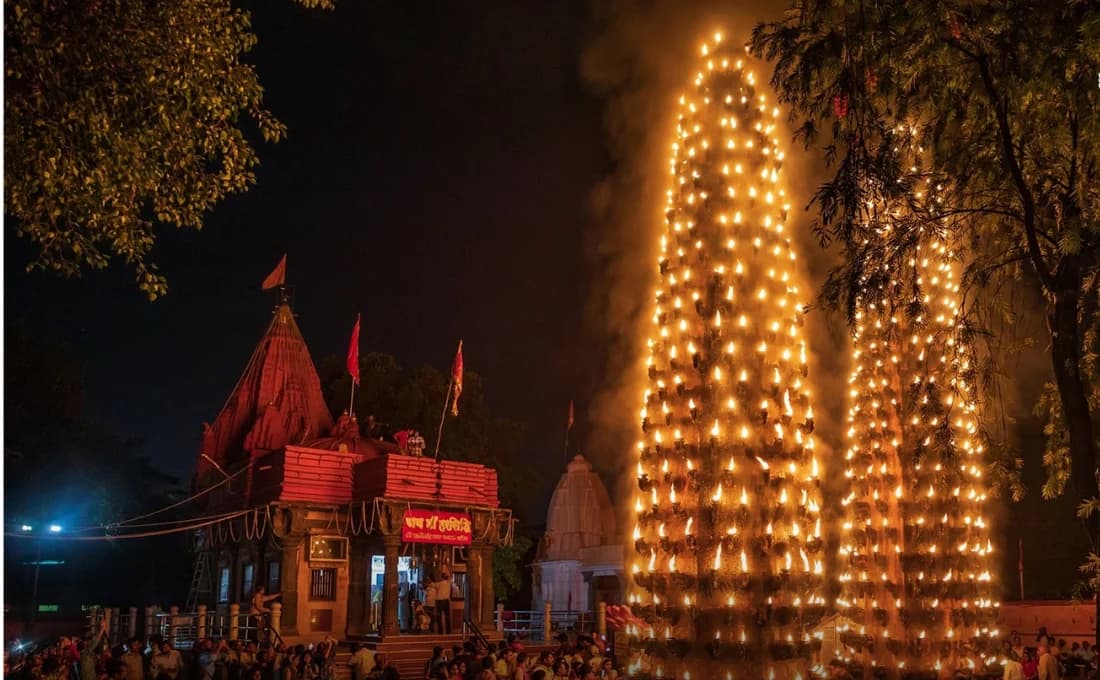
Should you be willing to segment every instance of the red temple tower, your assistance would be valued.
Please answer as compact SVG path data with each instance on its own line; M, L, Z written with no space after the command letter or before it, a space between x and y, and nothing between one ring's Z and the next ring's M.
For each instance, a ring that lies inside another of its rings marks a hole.
M494 547L511 540L512 511L498 507L496 471L477 464L404 455L394 443L362 436L355 416L346 414L334 421L325 403L317 371L289 304L278 304L271 322L213 424L205 424L192 484L210 520L201 543L213 580L196 601L224 618L231 610L245 614L256 585L282 594L271 627L288 643L315 641L327 635L393 645L417 623L408 604L421 595L421 585L447 574L452 583L450 629L458 632L466 621L491 635L495 605L492 572Z

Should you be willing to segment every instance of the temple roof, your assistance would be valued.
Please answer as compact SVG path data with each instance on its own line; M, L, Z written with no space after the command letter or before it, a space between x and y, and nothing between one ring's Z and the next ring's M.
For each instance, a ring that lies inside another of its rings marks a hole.
M243 460L249 460L279 448L330 435L334 422L324 400L316 368L289 306L285 303L276 308L271 324L257 346L241 377L212 425L205 424L196 470L196 479L213 467L203 454L225 467Z
M581 549L619 542L615 533L616 519L607 490L599 476L581 455L577 455L567 466L554 491L548 512L546 534L539 556L539 560L566 560L579 558Z

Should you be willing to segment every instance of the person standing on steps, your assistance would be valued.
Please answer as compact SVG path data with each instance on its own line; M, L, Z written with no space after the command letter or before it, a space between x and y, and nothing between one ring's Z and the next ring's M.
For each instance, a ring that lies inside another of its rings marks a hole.
M255 622L257 639L259 641L260 632L266 630L270 621L270 608L266 605L270 601L280 597L279 593L269 595L265 594L265 586L258 585L251 600L250 613Z
M450 614L451 578L450 568L444 566L441 570L441 575L439 580L435 582L433 592L435 599L435 614L437 618L437 625L436 632L443 634L450 634L451 628Z

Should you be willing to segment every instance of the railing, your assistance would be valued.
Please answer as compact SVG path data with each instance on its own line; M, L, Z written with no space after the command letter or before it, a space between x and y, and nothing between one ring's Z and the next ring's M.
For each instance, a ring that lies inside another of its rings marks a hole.
M480 629L468 616L463 616L463 634L464 638L472 637L486 649L491 651L492 647L489 641L484 635Z
M212 611L201 605L196 612L180 612L176 606L165 611L156 607L147 607L142 617L134 607L127 610L95 608L88 612L88 630L98 631L104 619L108 619L106 639L113 645L123 643L132 636L148 639L155 637L171 642L174 647L180 649L191 649L197 640L205 637L262 642L282 640L270 619L257 626L257 619L246 613L241 613L239 604L221 606Z
M596 629L596 616L593 612L581 611L553 610L549 612L550 634L546 630L547 610L504 610L497 613L497 628L507 635L515 635L518 639L534 641L550 641L558 634L570 631L585 633L593 633Z

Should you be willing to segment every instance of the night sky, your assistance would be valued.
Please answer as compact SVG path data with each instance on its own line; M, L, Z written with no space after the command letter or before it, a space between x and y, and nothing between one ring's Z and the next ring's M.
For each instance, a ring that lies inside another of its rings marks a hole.
M203 421L213 420L269 321L273 298L258 287L283 252L288 252L288 282L296 287L294 307L315 360L344 352L355 313L363 313L361 350L394 353L406 367L429 363L446 372L459 338L464 340L465 367L485 376L488 404L495 414L527 423L529 458L542 468L546 482L531 497L525 520L538 525L561 466L564 422L570 398L577 400L576 440L585 432L584 401L593 381L581 329L586 277L583 234L588 225L588 193L609 168L602 135L602 104L582 86L579 63L587 17L586 2L524 3L375 3L340 1L335 11L305 10L288 1L255 3L253 17L260 44L251 56L265 85L267 106L290 128L286 141L259 146L262 163L253 189L218 206L201 232L162 229L154 255L171 286L168 296L151 304L139 293L124 265L71 282L20 272L30 252L7 231L6 322L22 321L35 333L64 341L86 361L91 412L113 430L142 437L147 454L182 479L189 479Z
M408 368L428 363L446 372L459 338L464 340L465 367L484 376L490 411L528 425L523 461L534 466L541 480L516 510L525 525L539 525L562 466L562 438L569 399L578 402L573 441L608 449L596 400L616 346L605 328L593 328L592 308L611 298L595 265L594 243L627 251L649 232L625 220L616 238L605 242L593 207L598 186L617 169L609 150L623 139L607 133L608 104L584 84L580 60L594 40L594 12L587 1L422 3L339 0L335 11L306 10L288 0L251 2L259 45L251 55L266 89L266 104L289 128L289 137L278 145L260 144L256 187L219 205L201 232L162 229L153 256L170 283L167 297L149 304L123 264L73 282L21 271L32 251L5 229L5 323L22 322L36 335L65 342L86 365L91 414L113 432L142 438L145 453L186 484L195 461L202 423L214 419L270 319L274 297L258 287L283 253L288 253L288 282L295 287L294 308L315 360L344 353L355 314L362 313L361 350L393 353ZM1040 592L1072 581L1081 554L1076 530L1055 533L1065 546L1042 537L1045 524L1074 527L1072 498L1047 505L1038 498L1038 437L1028 438L1030 498L1005 513L1005 581L1012 584L1016 541L1046 544L1026 557ZM662 47L696 39L699 17L680 0L653 0L647 26L627 25L621 33L647 51L648 61L608 60L615 68L649 64L651 81L682 81L682 72ZM826 393L846 379L845 347L817 343L816 379ZM774 12L779 3L695 2L704 9L751 14ZM617 450L584 450L599 466L614 493ZM651 129L654 113L639 106L640 128ZM811 245L803 249L812 265L821 257Z

